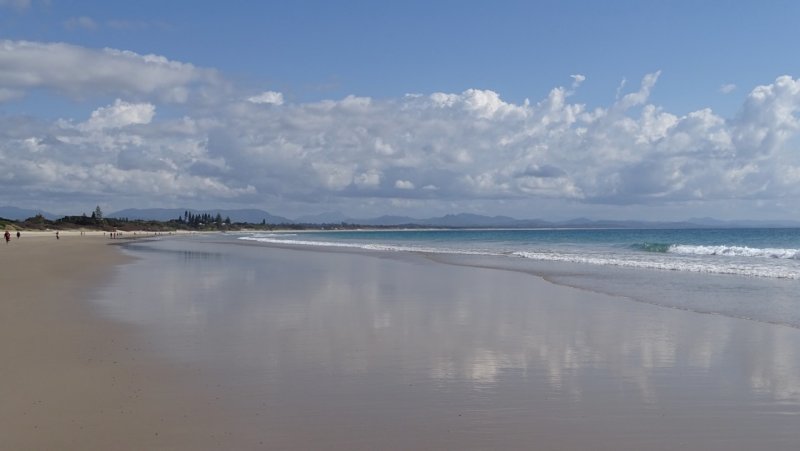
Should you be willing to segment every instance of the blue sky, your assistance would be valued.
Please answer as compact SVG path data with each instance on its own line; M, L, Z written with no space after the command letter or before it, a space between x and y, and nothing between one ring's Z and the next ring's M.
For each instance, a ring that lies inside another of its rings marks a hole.
M260 208L290 216L336 210L355 216L386 214L432 215L461 212L561 219L574 216L679 219L696 216L799 219L800 171L797 116L800 61L795 54L800 6L797 2L570 1L484 2L450 1L426 2L136 2L0 0L0 105L0 181L15 188L0 194L0 203L67 212L100 204L106 211L130 207Z

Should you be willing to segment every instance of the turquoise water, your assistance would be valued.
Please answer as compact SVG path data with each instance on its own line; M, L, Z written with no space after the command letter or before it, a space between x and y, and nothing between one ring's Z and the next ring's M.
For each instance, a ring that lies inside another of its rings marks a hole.
M436 230L255 233L236 237L241 240L282 245L352 249L370 251L422 253L445 263L486 266L533 273L556 283L625 297L638 301L670 307L800 327L800 229L678 229L656 230Z
M240 239L273 243L360 248L374 250L498 256L502 255L541 261L555 261L599 265L777 278L800 279L800 229L684 229L678 230L436 230L329 232L255 234Z

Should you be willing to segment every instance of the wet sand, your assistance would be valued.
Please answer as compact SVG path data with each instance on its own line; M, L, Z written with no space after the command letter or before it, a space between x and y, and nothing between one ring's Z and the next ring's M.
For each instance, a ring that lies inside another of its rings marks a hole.
M0 262L15 269L2 273L2 287L13 287L2 302L0 435L15 449L386 449L794 450L800 445L800 331L786 327L665 308L555 285L525 273L438 263L419 255L314 251L268 247L221 237L137 242L125 247L128 259L118 271L108 266L124 257L103 241L30 247L23 256L0 251ZM100 279L109 283L89 290Z

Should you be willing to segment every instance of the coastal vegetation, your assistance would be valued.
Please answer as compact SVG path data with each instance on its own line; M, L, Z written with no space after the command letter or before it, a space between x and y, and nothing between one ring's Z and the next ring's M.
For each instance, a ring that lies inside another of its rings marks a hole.
M223 218L221 213L195 213L187 210L184 214L174 219L164 221L152 220L105 217L99 206L89 216L85 213L75 216L68 215L57 219L48 219L41 214L22 220L13 220L0 217L0 229L13 230L77 230L114 232L115 231L144 231L157 232L180 231L196 231L291 230L319 229L326 230L341 230L369 228L375 229L400 227L407 228L420 228L424 226L412 224L407 224L399 226L369 226L347 223L325 223L321 224L301 223L270 223L263 219L260 223L242 222L234 222L227 216Z

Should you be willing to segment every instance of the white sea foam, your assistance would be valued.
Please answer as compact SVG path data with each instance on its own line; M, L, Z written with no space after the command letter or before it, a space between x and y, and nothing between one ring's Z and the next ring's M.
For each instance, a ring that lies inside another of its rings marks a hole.
M240 238L241 239L250 240L266 238L276 238L281 237L279 238L298 236L294 233L259 233L257 234L251 235Z
M743 246L725 246L681 245L673 245L669 247L668 252L672 253L688 255L713 255L743 257L758 257L788 259L800 259L800 249L764 248L755 248Z
M800 279L800 268L795 268L754 263L743 263L739 261L735 263L715 261L703 261L695 259L655 258L637 258L630 256L617 256L603 255L591 256L575 254L540 252L514 252L513 255L525 258L544 261L552 261L625 267L677 271L737 275L772 278ZM694 254L698 255L712 255L710 254Z
M285 239L284 236L293 236L295 235L272 234L260 234L256 235L237 238L243 240L277 244L314 246L335 247L357 248L361 246L348 243L334 242L313 241L305 240Z
M248 237L241 237L238 239L268 243L288 245L346 248L391 252L410 252L451 254L474 255L501 255L496 253L476 250L452 249L447 249L419 246L407 246L383 244L338 242L288 239L281 238L284 236L295 236L293 235L272 234L268 235L261 234Z

